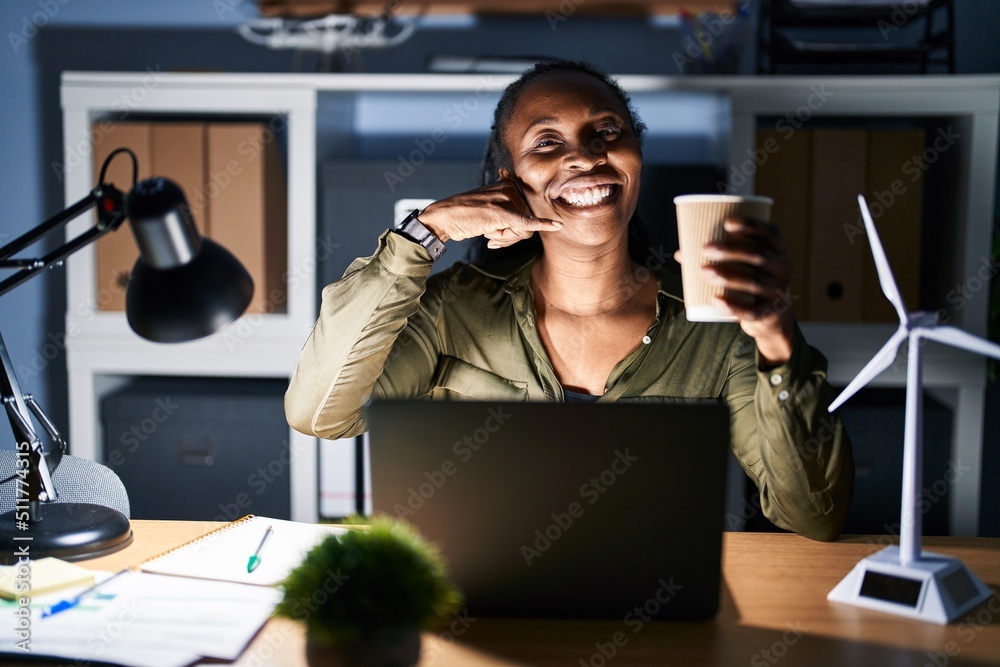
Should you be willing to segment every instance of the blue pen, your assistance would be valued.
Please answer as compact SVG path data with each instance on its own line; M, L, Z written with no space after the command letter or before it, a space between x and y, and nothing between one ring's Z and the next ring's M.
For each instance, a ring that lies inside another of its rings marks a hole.
M130 571L130 568L125 568L100 582L96 583L83 591L71 599L61 601L51 606L42 612L41 618L46 618L77 606L80 604L84 597L93 592L94 590L125 573Z

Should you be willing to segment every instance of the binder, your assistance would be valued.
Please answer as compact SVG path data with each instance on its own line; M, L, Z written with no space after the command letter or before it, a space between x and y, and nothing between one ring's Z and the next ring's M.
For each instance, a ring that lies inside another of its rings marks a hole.
M286 312L287 234L287 193L285 176L274 132L264 123L127 121L113 124L93 150L95 179L106 156L117 147L129 147L137 156L140 180L152 176L163 176L177 182L184 191L200 234L218 241L241 261L254 279L255 292L247 313ZM97 243L97 301L100 311L124 311L127 283L138 254L132 234L120 230L103 238ZM130 159L119 157L110 166L107 178L126 194L132 186Z
M170 179L177 183L185 193L199 233L205 236L211 237L210 210L204 198L197 196L204 187L206 171L205 141L206 123L194 121L190 122L174 122L158 121L150 124L152 155L152 164L147 172L148 176L162 176Z
M278 313L287 311L287 294L285 282L287 267L287 199L285 180L274 134L265 123L211 123L207 129L207 172L206 193L211 211L212 238L228 249L244 264L254 281L254 294L246 313Z
M868 247L864 234L854 233L860 217L857 205L857 194L866 189L867 135L864 130L842 129L812 130L811 227L808 283L809 319L815 321L861 321L863 313L863 294L866 287L863 280L863 266Z
M908 307L915 309L919 307L919 291L924 172L921 156L924 146L924 129L887 129L868 131L868 180L865 194L886 253L902 296ZM863 266L863 321L898 322L898 316L881 291L873 259L866 253Z
M796 131L790 136L773 129L762 129L757 131L757 147L767 157L759 166L756 174L755 193L771 197L774 201L771 219L780 229L789 246L793 267L791 289L794 311L799 319L804 319L808 313L808 285L809 267L811 199L811 141L808 132L804 130Z
M139 253L131 230L120 228L116 232L107 234L96 242L97 292L94 296L99 310L104 311L124 311L127 285ZM152 154L150 122L123 122L110 125L110 130L104 133L94 132L94 136L101 138L99 142L95 142L93 150L93 178L95 185L102 165L109 154L118 147L127 147L136 155L139 169L137 178L140 180L152 174ZM132 187L132 163L128 155L117 155L109 165L105 179L126 195ZM105 121L101 127L109 127Z

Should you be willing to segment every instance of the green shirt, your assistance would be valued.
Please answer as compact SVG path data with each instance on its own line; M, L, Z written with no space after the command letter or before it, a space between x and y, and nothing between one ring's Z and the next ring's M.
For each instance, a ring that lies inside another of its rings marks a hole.
M391 232L384 233L373 256L355 260L340 280L324 288L320 316L303 350L285 398L286 416L295 429L324 438L350 437L365 432L364 405L371 398L416 398L504 401L562 401L565 396L536 330L529 278L532 261L502 271L461 263L429 279L432 262L424 248ZM600 401L673 401L695 399L726 400L731 412L732 451L759 490L762 512L777 525L815 539L834 539L842 529L852 494L854 469L850 442L838 416L825 409L834 396L826 380L826 359L807 344L796 326L791 360L777 367L765 368L758 363L755 343L734 323L691 323L685 318L678 277L654 268L651 275L659 284L655 321L638 347L613 368Z

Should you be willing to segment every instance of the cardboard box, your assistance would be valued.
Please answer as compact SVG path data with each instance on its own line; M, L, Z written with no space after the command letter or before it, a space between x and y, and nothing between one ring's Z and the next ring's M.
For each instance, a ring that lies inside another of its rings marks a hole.
M246 267L254 281L254 295L246 313L278 313L287 311L287 197L284 172L273 132L263 123L210 123L207 128L207 182L205 191L210 211L212 238L232 252Z

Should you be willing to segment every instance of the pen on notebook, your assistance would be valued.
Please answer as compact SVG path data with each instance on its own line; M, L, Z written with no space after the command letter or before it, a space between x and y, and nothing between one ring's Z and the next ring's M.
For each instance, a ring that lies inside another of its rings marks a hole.
M260 555L264 546L273 532L273 526L268 526L261 541L254 554L249 558L247 566L247 573L252 572L260 565L261 561Z
M115 579L121 575L131 570L128 567L117 572L104 580L97 583L82 591L74 597L66 600L63 600L49 607L42 612L41 618L46 618L77 606L80 604L84 597L95 591L98 588Z

